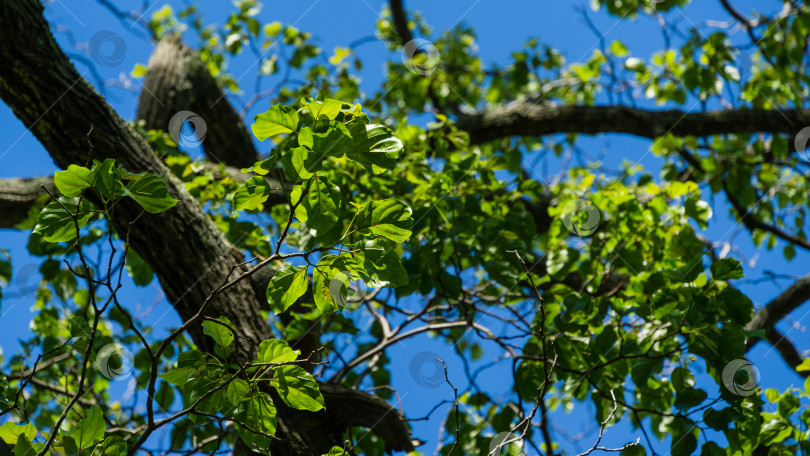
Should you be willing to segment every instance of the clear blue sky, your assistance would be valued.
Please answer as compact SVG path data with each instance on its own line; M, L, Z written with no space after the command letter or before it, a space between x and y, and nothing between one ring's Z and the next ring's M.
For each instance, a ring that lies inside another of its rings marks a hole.
M510 54L519 49L528 37L535 36L561 50L570 63L587 59L597 47L597 37L585 25L575 7L588 7L590 0L529 2L523 1L417 1L406 1L408 9L420 11L433 28L433 38L460 21L472 26L478 35L477 43L484 62L508 63ZM88 67L84 46L99 30L108 30L124 38L126 46L122 62L111 66L95 65L110 103L124 119L133 120L141 81L130 79L129 73L137 62L145 64L154 46L140 35L142 29L123 24L91 0L57 0L49 4L45 13L60 44L69 54L83 57L74 59L78 69L97 87L97 82ZM376 0L266 1L259 19L263 22L280 21L313 33L326 51L373 34L384 2ZM421 417L438 401L452 398L452 392L445 384L437 388L420 385L409 374L409 361L422 350L436 352L447 362L452 381L464 389L463 365L448 347L422 336L390 349L390 357L406 361L394 363L394 382L409 417ZM51 174L56 168L47 153L4 104L0 105L0 177L24 177ZM601 12L591 12L591 16L609 44L614 38L624 41L634 56L645 58L662 46L658 25L648 18L622 22ZM618 135L582 140L582 146L595 156L607 146L606 165L615 168L624 160L638 162L655 173L661 162L648 152L649 141ZM808 254L800 252L790 264L783 259L780 246L771 252L755 251L745 232L732 239L745 259L757 260L745 266L746 276L756 278L769 271L800 276L807 274ZM2 300L2 330L0 334L0 346L6 357L17 351L19 338L28 338L32 295ZM150 311L144 322L158 322L159 327L175 326L180 322L154 284L140 289L129 283L125 289L125 305L137 313ZM749 356L762 373L762 386L783 389L802 382L767 344L761 343ZM370 42L356 49L365 64L359 73L365 93L372 95L384 79L382 70L385 60L399 60L399 54L388 52L381 42ZM25 254L26 233L0 229L0 247L11 250L16 270L34 287L38 279L31 266L36 261ZM715 0L702 0L667 16L674 21L699 24L709 19L724 21L729 17ZM593 431L593 406L586 404L568 416L559 411L552 414L552 423L570 434ZM231 73L240 78L246 95L229 97L238 106L251 97L256 60L248 53L230 63ZM736 229L724 200L717 198L712 203L715 211L707 235L714 240L725 240ZM799 328L791 329L787 320L779 328L790 335L800 350L809 350L807 306L791 315ZM509 364L503 363L481 375L482 386L495 397L506 397L511 386L500 373ZM415 436L428 442L422 449L430 454L436 446L438 424L445 411L439 411L430 421L414 423ZM769 282L741 287L760 307L788 285L784 280L777 286ZM232 8L229 2L199 2L206 23L223 23ZM624 423L606 433L604 445L620 445L640 435ZM752 6L775 8L777 2L735 1L739 10L748 11ZM141 1L116 1L124 11L140 6ZM146 17L164 5L163 1L150 1ZM487 348L482 364L490 361L500 354ZM656 452L667 454L668 443L654 443ZM261 102L250 112L251 116L267 108ZM181 1L170 1L177 11L183 6ZM707 386L710 397L715 396L716 386ZM586 437L580 444L587 448L593 440ZM16 277L8 292L15 295ZM197 38L187 37L186 41L193 46Z

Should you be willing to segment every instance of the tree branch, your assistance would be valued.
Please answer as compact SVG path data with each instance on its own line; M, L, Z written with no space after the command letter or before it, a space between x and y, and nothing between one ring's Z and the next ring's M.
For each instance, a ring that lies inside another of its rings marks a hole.
M203 137L197 132L207 157L215 163L221 162L240 168L251 167L259 158L251 137L239 115L227 100L224 93L210 73L197 52L188 47L177 36L169 35L160 41L150 57L137 112L137 119L143 121L147 129L169 130L169 123L173 116L182 111L190 111L198 115L206 124L207 128Z
M610 133L623 133L652 139L671 133L677 136L708 136L720 134L785 133L794 133L810 123L810 110L778 110L744 109L689 113L679 110L656 111L622 106L554 106L529 102L515 102L504 106L489 109L480 114L463 115L457 120L458 127L469 132L471 142L477 144L512 136L541 136L559 133L580 133L587 134Z

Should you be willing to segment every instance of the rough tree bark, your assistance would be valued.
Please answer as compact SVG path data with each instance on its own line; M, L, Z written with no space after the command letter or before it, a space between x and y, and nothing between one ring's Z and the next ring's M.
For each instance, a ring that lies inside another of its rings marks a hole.
M162 39L149 59L147 71L140 96L137 112L137 120L143 121L147 129L166 130L171 118L180 111L192 111L201 117L209 127L205 133L204 150L207 157L214 163L223 162L238 168L250 167L257 161L259 156L254 146L251 135L245 128L240 116L226 99L224 94L197 53L182 42L179 37L171 35Z
M55 42L42 15L43 7L37 0L4 0L0 5L0 96L47 149L58 166L63 168L72 163L86 164L93 159L113 158L131 172L153 172L165 179L171 195L180 202L168 212L161 214L145 214L131 227L130 238L132 248L149 263L159 279L168 299L184 321L193 316L209 293L221 283L233 266L244 260L242 253L228 242L182 185L158 159L146 142L110 108L104 99L81 77ZM280 455L321 454L340 441L343 431L350 425L373 427L375 433L385 438L389 449L412 450L408 428L399 413L379 398L337 385L324 385L323 390L327 412L314 413L293 410L278 404L279 434L284 439L273 451ZM244 279L212 300L206 313L212 317L225 316L236 325L235 358L240 364L252 360L259 341L273 337L269 325L262 319L259 309L265 293L257 297L257 286ZM124 228L142 212L130 199L123 199L115 207L113 223ZM201 349L210 348L210 340L196 327L189 332L192 338ZM362 414L347 416L346 410L357 410L363 404L367 405Z
M621 106L553 106L545 103L525 101L492 108L478 114L460 116L457 127L469 132L472 143L481 143L512 136L542 136L557 133L571 133L594 134L610 132L628 134L651 139L670 133L676 136L710 136L719 134L798 133L802 126L810 124L810 110L783 110L741 109L691 113L678 110L657 111Z

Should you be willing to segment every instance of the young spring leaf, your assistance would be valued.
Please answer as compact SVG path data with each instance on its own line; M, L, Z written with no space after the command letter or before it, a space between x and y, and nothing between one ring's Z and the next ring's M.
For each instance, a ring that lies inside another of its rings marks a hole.
M233 210L234 214L240 210L256 210L260 209L262 204L266 201L269 196L271 188L265 178L259 176L255 176L250 178L241 185L234 194L232 202Z
M145 173L139 176L127 186L126 193L138 202L145 211L152 213L158 213L163 212L175 206L178 201L170 196L166 185L162 178L154 174Z
M24 425L12 423L13 422L7 422L0 426L0 438L6 443L10 445L16 444L19 435L24 435L30 441L36 437L37 430L31 422Z
M90 447L96 442L104 438L104 434L106 430L106 423L104 420L102 410L97 406L92 406L85 416L78 424L75 430L71 433L71 437L75 440L77 446L80 451Z
M309 155L308 162L315 164L319 167L321 161L330 156L337 157L341 157L353 150L354 142L350 132L342 122L331 121L328 130L323 133L318 133L307 127L302 128L297 139L300 145L308 147L312 151ZM307 165L307 169L312 170L316 165Z
M304 146L299 146L291 149L285 153L281 160L283 166L287 176L291 179L307 179L313 176L314 172L320 169L320 161L315 160L316 157L313 152Z
M408 276L407 272L400 262L400 257L391 244L378 239L367 241L366 242L358 243L353 246L355 262L361 266L367 276L367 282L370 287L390 287L394 288L409 284Z
M14 448L14 456L35 456L37 453L33 448L30 442L24 434L19 434L16 444ZM0 454L3 454L1 450Z
M116 169L114 160L109 158L101 162L95 160L92 168L90 177L92 180L92 185L106 198L112 200L117 198L124 194L125 189L117 169Z
M236 411L235 418L237 423L243 423L259 433L257 433L245 428L239 424L234 425L241 439L249 446L256 450L265 450L269 448L272 439L263 434L275 435L277 425L276 414L276 408L268 394L262 393L254 393L242 399Z
M710 268L713 280L727 280L743 278L744 276L740 261L733 258L723 258L711 264Z
M74 197L79 196L84 189L92 186L90 171L84 167L76 165L69 165L65 171L56 171L54 175L54 182L58 190L66 197Z
M342 102L332 99L327 98L325 101L316 101L310 97L310 102L304 102L302 99L302 104L309 110L315 120L323 116L330 120L334 120L340 112L343 105Z
M285 403L293 408L312 411L317 411L323 408L324 404L324 400L320 392L316 381L313 376L301 367L292 365L285 365L275 369L271 383L277 390L280 396Z
M306 268L299 268L291 266L287 266L276 273L267 288L267 299L272 312L276 314L280 314L295 303L306 291L308 279Z
M98 453L101 456L126 456L128 448L126 442L121 436L111 436L104 439L104 441L96 449L93 455L94 456Z
M395 242L403 242L409 238L411 234L411 229L413 222L411 209L407 204L399 200L393 199L386 199L379 201L373 201L364 206L360 211L355 222L355 229L362 234L368 233L384 237Z
M395 167L396 159L403 150L402 142L394 136L390 129L382 125L374 124L366 124L360 121L350 123L349 129L354 144L351 152L347 153L347 157L361 164L375 174L380 174Z
M287 106L275 105L265 112L255 116L255 122L251 127L254 136L261 141L280 133L293 133L298 129L299 117L296 110Z
M261 342L257 354L257 361L260 363L279 363L293 361L300 355L300 350L293 350L285 341L278 339L270 339Z
M202 322L203 332L213 338L220 347L225 348L229 346L234 339L234 334L226 325L233 327L229 319L225 317L219 317L217 320L226 324L224 325L209 320Z
M316 236L322 233L326 233L337 221L339 217L341 201L341 196L339 187L329 182L326 178L315 175L311 181L309 186L308 191L303 200L296 208L295 215L300 221L305 222L310 229L314 231ZM293 202L296 202L295 196L293 193Z
M73 219L73 214L77 215L79 228L85 227L91 215L92 205L81 197L60 197L58 201L52 201L45 207L38 217L36 225L33 231L37 233L42 234L44 239L49 242L60 242L72 240L77 236L76 229L76 225Z

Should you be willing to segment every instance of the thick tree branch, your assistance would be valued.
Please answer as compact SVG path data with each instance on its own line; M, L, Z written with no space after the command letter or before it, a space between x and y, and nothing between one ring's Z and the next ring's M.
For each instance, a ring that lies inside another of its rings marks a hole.
M458 118L458 127L469 132L471 142L477 144L512 136L541 136L558 133L580 133L587 134L610 133L623 133L652 139L671 133L677 136L708 136L722 134L783 133L796 133L810 122L810 110L780 110L744 109L691 113L677 110L656 111L622 106L554 106L529 102L515 102L507 105L490 109L480 114L465 115Z
M238 113L225 98L224 94L197 53L182 42L179 37L170 35L160 41L150 58L137 111L137 119L144 122L147 129L169 130L170 119L181 111L195 112L205 123L206 129L202 143L206 156L213 162L221 162L240 168L252 166L259 158L251 137Z
M0 180L0 228L13 228L27 217L30 209L37 201L41 197L46 196L40 187L44 184L49 191L55 191L55 186L51 177L40 177L36 178L27 178L23 179L17 178Z
M756 330L773 328L775 324L781 320L794 310L810 299L810 275L798 280L782 293L756 312L750 323L746 327L747 330ZM750 340L748 346L749 350L756 342L756 340Z
M793 311L802 305L810 299L810 275L796 281L796 282L778 296L756 312L750 323L746 326L746 330L765 330L766 335L765 339L775 347L788 365L794 368L802 362L802 357L789 340L776 329L775 325ZM759 338L750 338L747 343L746 351L750 351L759 341ZM803 376L808 376L809 372L799 372Z

